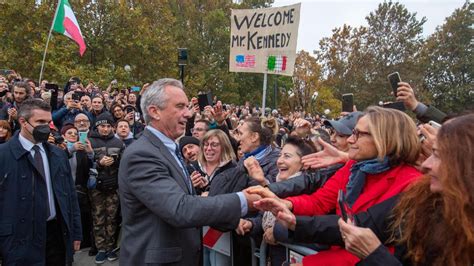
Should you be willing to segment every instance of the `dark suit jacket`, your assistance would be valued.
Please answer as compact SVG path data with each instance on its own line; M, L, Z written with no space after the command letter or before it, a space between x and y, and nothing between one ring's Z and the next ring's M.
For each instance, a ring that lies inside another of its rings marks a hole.
M120 265L182 265L191 266L200 264L202 246L201 239L201 226L208 225L224 228L233 229L237 227L241 214L240 200L236 194L221 195L216 197L200 197L191 192L186 185L183 172L178 163L161 141L150 131L146 129L141 137L126 149L120 164L119 175L119 192L122 209L122 233L120 261Z
M47 196L46 185L43 178L36 169L31 154L22 147L17 134L5 144L0 145L0 257L4 258L3 265L44 265L45 261L47 207ZM66 257L68 261L72 261L74 240L82 240L81 222L75 187L72 177L67 154L66 152L46 142L44 146L48 157L52 187L56 203L56 213L61 225L66 248Z

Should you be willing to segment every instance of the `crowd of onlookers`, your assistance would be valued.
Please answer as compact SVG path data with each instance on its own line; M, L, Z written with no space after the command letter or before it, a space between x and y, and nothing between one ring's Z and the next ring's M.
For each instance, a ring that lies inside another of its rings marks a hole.
M196 194L203 197L242 191L262 197L255 205L259 212L252 212L242 219L232 235L234 265L251 265L250 238L268 248L267 261L273 265L287 264L285 248L279 243L295 243L307 246L319 252L303 259L304 265L380 265L471 265L474 261L474 119L473 113L450 117L434 107L418 102L410 85L400 82L396 99L416 116L417 120L398 110L373 106L363 111L343 113L336 120L296 111L285 115L278 110L265 112L249 105L224 104L216 99L212 105L200 107L197 98L193 97L188 107L192 114L186 125L186 132L177 142ZM18 113L23 103L30 98L42 99L51 106L52 120L49 124L51 132L48 141L67 153L80 207L83 236L82 247L90 247L89 256L96 256L96 263L116 260L121 220L117 178L121 159L125 149L140 137L146 126L140 104L148 84L138 89L119 87L115 80L106 88L100 88L92 82L85 84L75 76L63 86L57 86L45 80L38 84L34 80L22 79L16 74L0 77L0 143L7 143L19 130ZM230 260L210 249L204 249L204 265L231 265Z

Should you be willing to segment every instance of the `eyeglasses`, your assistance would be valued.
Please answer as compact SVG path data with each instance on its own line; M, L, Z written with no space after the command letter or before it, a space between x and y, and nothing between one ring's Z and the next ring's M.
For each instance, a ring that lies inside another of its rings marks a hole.
M71 132L66 132L66 135L73 135L77 136L78 134L78 133L73 131Z
M88 120L75 120L75 123L80 123L78 124L83 123L90 123L90 121Z
M210 142L212 143L203 143L203 148L207 148L209 146L212 148L216 148L220 146L220 143L214 142Z
M371 133L370 132L362 131L355 129L352 131L352 135L354 138L356 142L358 140L360 136L371 136Z

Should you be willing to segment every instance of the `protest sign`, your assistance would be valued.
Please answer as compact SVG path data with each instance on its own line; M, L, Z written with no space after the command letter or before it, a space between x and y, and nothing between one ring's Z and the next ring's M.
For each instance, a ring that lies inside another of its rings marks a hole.
M296 49L300 16L300 8L301 4L275 8L257 9L244 9L232 10L231 19L230 60L230 72L247 72L277 74L291 76L293 75L296 53Z

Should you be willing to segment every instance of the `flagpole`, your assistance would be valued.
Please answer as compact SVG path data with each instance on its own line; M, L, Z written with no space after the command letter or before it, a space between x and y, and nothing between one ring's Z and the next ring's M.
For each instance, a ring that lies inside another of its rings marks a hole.
M58 13L58 8L59 10L61 0L58 0L58 2L54 17L51 25L47 40L46 45L43 56L41 67L38 84L41 85L41 81L42 81L44 67L47 51L49 43L51 37L54 24L55 21Z
M266 105L265 107L266 102L266 98L267 84L267 72L265 72L264 75L263 87L262 104L262 117L266 116L265 115L265 111Z

